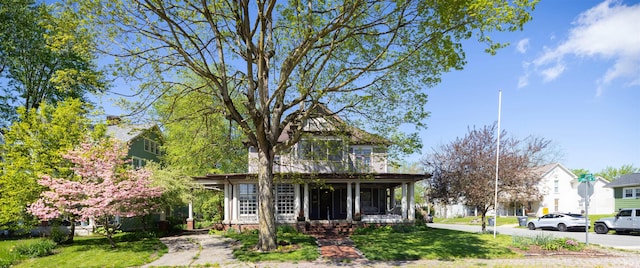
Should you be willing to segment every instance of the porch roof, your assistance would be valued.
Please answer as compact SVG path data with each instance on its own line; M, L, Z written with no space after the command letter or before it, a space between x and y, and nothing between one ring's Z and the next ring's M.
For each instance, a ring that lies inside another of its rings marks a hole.
M321 180L325 183L351 182L372 183L391 183L414 182L430 178L432 174L416 174L394 173L274 173L274 178L278 180L290 181L303 183L306 182L317 182L317 180ZM238 183L238 181L257 181L257 173L235 173L233 174L208 174L204 176L193 177L194 181L203 185L221 185L227 183Z

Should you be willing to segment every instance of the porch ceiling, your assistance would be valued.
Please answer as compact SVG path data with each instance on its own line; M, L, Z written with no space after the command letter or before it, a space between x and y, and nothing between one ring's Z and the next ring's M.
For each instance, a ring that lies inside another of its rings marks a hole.
M279 180L302 183L307 182L311 183L321 181L325 183L343 183L350 182L373 183L391 183L414 182L430 178L432 174L415 174L393 173L305 173L274 173L274 179ZM219 185L227 183L237 183L243 181L257 181L257 174L253 173L237 173L235 174L210 174L203 176L193 177L195 182L205 185Z

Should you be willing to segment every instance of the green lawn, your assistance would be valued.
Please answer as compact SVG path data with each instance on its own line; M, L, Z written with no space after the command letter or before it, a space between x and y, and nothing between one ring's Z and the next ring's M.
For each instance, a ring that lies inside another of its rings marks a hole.
M257 230L241 233L237 233L231 232L224 235L241 242L242 246L233 250L233 254L238 260L251 262L268 261L288 261L292 262L301 261L313 261L319 257L318 247L314 238L308 235L298 233L291 228L285 228L279 227L277 236L279 245L275 252L265 253L257 252L254 248L258 240Z
M482 234L440 229L435 229L426 227L406 228L398 228L384 227L379 229L360 230L350 237L356 243L356 247L370 260L406 260L429 259L449 260L471 258L491 259L496 258L511 258L520 256L508 248L512 243L512 236L499 235L494 239L492 234Z
M111 249L109 244L106 238L98 236L84 237L75 237L73 244L67 245L58 245L54 251L56 253L49 256L37 258L28 258L21 256L16 256L15 250L11 250L15 245L23 243L32 243L38 239L31 239L0 241L0 259L11 260L15 260L20 262L11 267L124 267L139 266L155 259L167 252L167 247L156 238L130 234L120 234L115 237L118 241L117 248ZM2 267L2 261L0 261L0 267Z
M443 218L434 218L434 223L453 224L458 224L477 225L481 225L481 217L468 216L466 217ZM497 224L498 226L503 225L514 224L518 224L518 220L517 217L506 216L504 217L498 217ZM486 224L488 225L488 221Z

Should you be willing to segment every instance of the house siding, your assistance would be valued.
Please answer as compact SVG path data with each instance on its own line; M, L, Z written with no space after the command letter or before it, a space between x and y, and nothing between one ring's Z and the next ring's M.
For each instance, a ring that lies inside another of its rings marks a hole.
M620 198L622 199L615 199L615 211L616 211L622 208L639 208L640 206L640 199L635 199L627 198L629 199L624 199Z
M622 208L636 208L640 207L640 199L628 198L623 198L623 189L626 187L617 187L613 189L615 201L615 211L616 211Z
M541 216L546 213L561 212L579 212L585 208L580 205L581 196L580 198L577 189L577 182L574 175L562 168L558 165L545 174L542 179L539 186L543 195L543 199L539 203L538 209L534 211L537 216ZM556 180L557 182L557 192L556 189Z
M131 141L128 153L128 158L135 157L141 158L146 160L150 160L155 162L159 162L159 157L155 154L144 150L144 143L145 137L150 140L158 142L157 141L161 140L158 134L152 132L148 132L138 137Z
M356 157L354 153L343 152L343 161L324 161L304 160L298 159L294 148L291 153L283 154L276 156L279 158L274 164L274 172L294 172L311 173L315 172L320 173L343 173L354 172L377 173L387 173L387 153L372 153L370 157L370 165L366 167L356 166ZM248 157L249 165L248 173L257 173L258 169L258 153L254 151L250 150Z

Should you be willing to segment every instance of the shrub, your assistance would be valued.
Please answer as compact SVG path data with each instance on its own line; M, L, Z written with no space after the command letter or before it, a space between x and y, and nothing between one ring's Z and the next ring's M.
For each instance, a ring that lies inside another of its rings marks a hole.
M169 233L177 233L184 229L186 225L184 219L179 217L167 217L167 219L169 226Z
M13 249L20 255L34 258L37 257L42 257L54 254L53 253L53 249L57 246L55 242L49 239L41 239L34 242L17 245Z
M570 239L566 239L564 242L564 247L569 250L581 250L583 246L582 245L582 244L574 240Z
M414 226L402 225L394 225L392 228L393 232L396 233L407 233L414 232L416 228Z
M12 261L10 260L6 260L2 258L0 258L0 268L9 268L12 263Z
M50 230L49 238L54 242L58 244L60 244L66 242L69 236L60 226L56 225L55 225L51 227L51 232Z
M555 238L551 235L539 234L532 238L533 240L533 244L543 246L543 245L551 243Z
M512 245L521 249L525 250L529 249L529 247L532 243L533 245L533 239L529 237L517 236L513 236L512 239Z
M291 226L287 225L282 225L277 227L277 232L280 233L284 234L287 233L293 234L297 234L299 232L296 229Z
M558 251L556 250L565 249L575 251L583 249L583 244L580 243L572 239L566 238L554 238L553 236L549 235L540 234L533 237L528 237L514 236L512 241L513 245L519 248L524 250L529 249L529 246L536 245L545 250Z
M134 232L126 232L121 236L117 239L120 241L125 242L130 242L141 241L143 240L157 238L158 236L159 235L155 232L151 231L138 231Z

